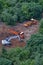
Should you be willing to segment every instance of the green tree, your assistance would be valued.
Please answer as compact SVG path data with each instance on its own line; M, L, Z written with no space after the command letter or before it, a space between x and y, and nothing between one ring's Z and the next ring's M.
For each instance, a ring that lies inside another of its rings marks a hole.
M38 0L39 2L42 6L43 8L43 0Z
M27 46L31 47L30 48L31 53L36 52L37 51L41 53L42 52L43 53L42 49L43 50L42 48L43 44L43 35L39 34L35 34L33 35L32 35L30 39L27 43Z
M0 65L13 65L12 61L9 60L5 58L0 58Z
M28 59L30 55L30 51L28 50L24 50L20 53L19 58L21 61Z
M43 19L41 19L40 22L40 30L39 28L40 33L42 33L43 35Z
M7 54L8 56L6 48L2 47L2 50L1 57L7 58Z
M22 13L24 17L25 20L29 20L31 18L36 18L36 19L41 17L42 9L41 5L40 5L36 3L33 2L29 3L22 3L22 8L21 6Z

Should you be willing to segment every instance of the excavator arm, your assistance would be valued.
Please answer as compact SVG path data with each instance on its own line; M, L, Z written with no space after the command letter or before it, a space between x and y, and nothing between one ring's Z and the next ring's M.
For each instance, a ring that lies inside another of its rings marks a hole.
M8 32L15 35L18 35L18 32L8 29Z
M8 29L8 32L12 34L14 34L14 36L11 36L3 40L2 39L2 43L3 45L7 45L11 44L10 41L11 39L15 39L18 38L19 40L19 41L24 38L24 33L22 31L19 35L19 32L18 32Z

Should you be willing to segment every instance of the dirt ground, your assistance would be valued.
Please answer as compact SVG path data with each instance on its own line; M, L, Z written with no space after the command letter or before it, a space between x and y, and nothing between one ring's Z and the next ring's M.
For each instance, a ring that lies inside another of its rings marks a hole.
M30 40L31 35L37 32L38 32L39 28L39 23L36 24L38 25L34 25L27 27L29 28L27 28L22 25L26 22L22 23L19 23L15 26L8 26L1 22L0 23L0 47L2 47L2 45L1 41L7 37L12 36L8 34L8 29L10 29L18 31L19 29L20 32L24 32L25 38L21 43L18 39L15 39L11 40L12 45L10 46L5 46L8 47L19 47L17 46L24 47L26 44L26 42L29 38Z

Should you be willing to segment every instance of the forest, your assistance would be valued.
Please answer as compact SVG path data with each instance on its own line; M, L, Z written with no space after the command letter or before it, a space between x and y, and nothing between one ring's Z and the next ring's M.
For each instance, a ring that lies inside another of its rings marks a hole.
M31 35L31 37L28 41L27 39L26 46L24 47L19 47L7 49L3 46L2 45L2 49L0 51L0 65L43 65L43 0L0 0L0 21L1 21L8 25L16 25L16 23L23 23L23 22L31 19L32 18L39 20L39 29L37 33Z
M0 20L6 23L6 24L13 25L14 25L18 22L20 22L20 23L26 20L30 20L31 18L40 19L42 17L43 9L43 0L39 1L41 0L0 0Z

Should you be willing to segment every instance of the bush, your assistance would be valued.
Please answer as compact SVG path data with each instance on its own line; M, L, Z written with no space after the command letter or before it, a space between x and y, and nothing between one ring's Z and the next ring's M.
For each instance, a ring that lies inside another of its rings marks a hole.
M24 50L20 53L19 58L21 61L25 60L29 58L30 52L29 50Z
M14 65L43 65L43 35L42 34L35 34L31 36L30 40L28 40L28 42L27 42L27 47L24 48L23 49L18 47L17 48L11 48L7 52L5 48L2 49L2 55L0 56L5 59L4 61L2 60L0 61L0 63L3 63L5 65L5 64L8 65L7 63L9 63L9 65L10 65L10 62L11 62L11 65L12 65L12 62L13 62ZM11 62L11 61L13 61Z
M36 56L35 59L35 65L43 65L43 57L40 56L40 54Z
M43 54L43 35L38 33L39 34L35 34L31 36L30 40L27 41L27 47L29 48L31 55L30 53L30 58L33 59L35 59L36 56L39 57L36 55L40 55L41 58ZM36 61L37 60L35 60L35 61ZM37 64L36 63L36 65L37 65Z
M10 25L14 25L18 22L22 22L26 20L30 20L31 18L40 19L41 18L42 10L43 7L38 3L36 3L36 0L25 0L27 1L23 0L18 0L20 1L16 0L2 0L4 1L1 0L2 3L1 3L1 7L2 9L2 5L3 3L3 10L1 12L1 17L0 17L2 21L6 22L5 23Z
M39 31L42 35L43 33L43 19L41 19L40 22L40 27Z
M8 56L6 48L2 47L2 50L1 57L7 58L7 54Z
M35 51L33 52L39 51L37 52L42 52L43 48L42 50L43 42L43 35L39 34L35 34L33 35L32 35L30 39L27 43L27 47L28 45L30 47L30 51L32 52Z
M38 2L38 0L19 0L19 2Z
M40 28L43 28L43 19L41 19L40 22Z
M43 0L38 0L39 2L42 6L43 8Z
M40 4L37 3L37 4L33 2L29 3L22 3L22 8L21 6L22 13L24 17L25 20L28 20L32 18L36 18L37 19L41 17L42 8Z
M13 65L13 63L9 60L5 58L0 58L0 65Z
M21 65L35 65L35 61L30 59L29 59L25 61L23 61L19 64Z
M3 13L2 11L1 18L3 21L4 22L9 25L15 25L17 20L17 15L15 15L11 16L13 15L5 11Z
M43 41L43 35L40 34L34 34L31 36L30 40L26 43L29 44L29 45L34 46L34 44L38 45L37 44L40 44L40 42L42 42ZM36 43L38 43L36 44ZM40 41L39 41L40 40ZM29 43L30 43L30 44Z
M0 0L0 14L2 12L3 8L3 4Z
M18 56L22 50L21 48L17 47L18 48L13 48L8 51L8 56L7 57L14 62L16 62L16 61L18 58Z
M3 5L1 1L0 2L0 11L3 7Z

